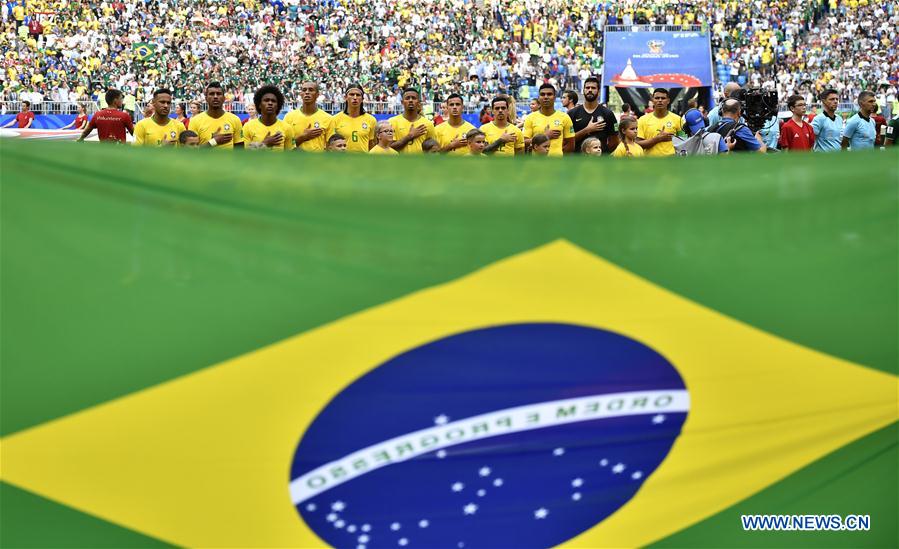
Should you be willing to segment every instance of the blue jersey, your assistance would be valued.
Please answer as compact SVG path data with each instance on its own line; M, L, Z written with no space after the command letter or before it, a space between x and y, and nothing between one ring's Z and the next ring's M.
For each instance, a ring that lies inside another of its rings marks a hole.
M849 139L851 150L873 149L876 137L876 130L874 120L870 117L866 119L861 117L857 112L854 116L849 119L843 131L843 136Z
M811 123L813 131L815 132L815 141L814 150L827 152L832 151L840 151L843 127L843 122L840 116L836 116L832 119L822 112L816 116Z

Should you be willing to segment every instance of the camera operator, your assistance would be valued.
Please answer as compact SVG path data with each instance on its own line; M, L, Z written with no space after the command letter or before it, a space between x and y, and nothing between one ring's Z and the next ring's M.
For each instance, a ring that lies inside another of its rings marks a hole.
M708 131L720 134L728 148L732 152L754 151L763 153L767 152L767 148L758 132L754 135L748 126L740 121L742 113L741 104L739 100L731 98L724 101L720 106L721 121Z
M734 98L738 99L741 91L741 86L735 82L728 82L724 87L724 96L722 102L730 98ZM708 123L709 127L714 126L720 122L722 117L720 112L721 104L721 101L708 113Z

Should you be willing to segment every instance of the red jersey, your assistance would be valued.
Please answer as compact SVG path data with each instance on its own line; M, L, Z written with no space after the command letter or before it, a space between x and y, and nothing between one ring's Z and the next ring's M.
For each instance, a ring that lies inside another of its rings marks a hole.
M28 124L30 120L34 120L35 116L33 111L28 111L26 112L19 112L15 117L17 124L18 128L25 128Z
M78 115L75 120L74 125L74 129L76 129L81 130L88 119L87 115Z
M98 133L100 141L112 141L125 143L126 139L126 130L133 134L134 129L133 124L129 115L123 111L107 108L99 111L94 114L88 126L91 130L96 129Z
M815 135L811 125L803 122L801 128L792 118L781 126L780 138L778 144L781 149L787 149L793 151L810 150L814 147Z

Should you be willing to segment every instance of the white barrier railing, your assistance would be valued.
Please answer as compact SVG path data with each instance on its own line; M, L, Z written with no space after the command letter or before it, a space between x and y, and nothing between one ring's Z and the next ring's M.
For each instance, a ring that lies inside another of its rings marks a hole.
M77 114L77 105L84 105L89 115L101 108L96 101L74 102L43 101L39 103L32 103L30 109L37 114L50 114L54 115ZM401 104L390 102L364 102L365 111L376 114L398 114L404 111ZM8 114L18 112L21 107L21 100L0 101L0 114ZM339 112L343 109L343 102L319 102L320 108L332 114ZM242 114L246 113L246 104L239 102L227 102L224 106L226 111ZM464 113L479 113L481 106L464 106ZM299 106L299 102L290 102L284 106L284 113ZM136 104L136 114L143 112L145 103L141 102ZM180 105L184 105L189 115L189 101L176 101ZM439 112L439 103L432 103L434 113ZM204 102L201 102L201 110L205 110L206 106Z
M89 115L100 109L99 105L92 101L78 103L45 101L40 103L32 104L31 110L38 114L61 115L72 115L77 114L77 105L84 105ZM386 102L365 102L365 111L375 114L398 114L403 111L402 105ZM18 113L21 107L21 102L17 100L0 102L0 115ZM235 102L225 103L225 110L240 115L246 114L246 108L243 103ZM319 104L320 108L332 114L339 112L344 108L342 103L324 102ZM857 111L857 105L853 102L840 102L836 111L853 113ZM135 115L136 119L141 119L145 103L137 103ZM463 110L467 114L475 114L480 112L480 106L468 106ZM286 113L300 105L289 102L281 112ZM812 104L808 107L810 113L813 108L820 112L824 109L821 104ZM440 104L433 103L433 114L440 113ZM786 104L782 104L778 107L781 112L788 111ZM201 109L205 110L206 104L201 102Z

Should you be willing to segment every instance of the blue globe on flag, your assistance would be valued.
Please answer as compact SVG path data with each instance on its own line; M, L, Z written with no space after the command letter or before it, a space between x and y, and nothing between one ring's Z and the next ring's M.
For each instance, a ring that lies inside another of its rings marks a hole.
M378 547L518 548L555 546L595 526L630 500L667 455L679 434L690 405L682 377L662 355L634 340L602 329L564 324L514 324L471 331L440 339L396 356L349 385L326 406L303 435L295 455L290 478L290 496L302 518L318 536L333 546L363 549Z

